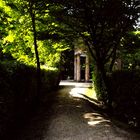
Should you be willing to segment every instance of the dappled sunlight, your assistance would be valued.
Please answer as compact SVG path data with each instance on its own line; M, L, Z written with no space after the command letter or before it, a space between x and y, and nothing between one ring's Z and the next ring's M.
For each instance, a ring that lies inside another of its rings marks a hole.
M94 86L92 88L88 88L85 94L86 96L92 99L98 100L97 99L97 94L96 94Z
M72 97L76 97L86 99L90 101L92 100L92 99L97 101L96 93L94 88L93 83L79 82L75 82L71 80L72 81L68 80L70 81L66 80L62 80L59 85L60 86L69 86L73 87L69 93Z
M62 80L59 85L60 86L71 86L73 87L69 93L72 97L75 97L87 99L87 97L91 99L93 99L97 100L96 94L94 89L93 87L93 83L79 82L75 82L71 80L72 81L68 80L70 81L66 80Z
M70 92L69 93L71 96L76 97L83 98L83 95L81 95L85 93L87 89L86 88L82 88L78 87L79 88L72 88Z
M87 113L83 115L84 119L86 119L89 126L94 126L98 124L105 123L106 123L105 126L109 126L108 122L109 124L110 122L110 120L104 118L104 117L97 113Z
M71 97L77 97L73 99L75 100L79 100L81 98L89 101L90 102L95 103L93 104L99 105L100 103L97 99L96 94L93 89L94 88L90 88L78 87L74 87L74 89L73 87L69 93Z
M80 105L75 106L78 108L82 108L82 106Z

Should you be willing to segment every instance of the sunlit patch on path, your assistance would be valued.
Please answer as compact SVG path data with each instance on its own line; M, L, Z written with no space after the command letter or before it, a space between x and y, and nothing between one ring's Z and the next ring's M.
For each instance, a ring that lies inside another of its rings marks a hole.
M73 90L70 91L70 95L74 97L78 97L83 98L82 94L84 94L85 93L87 89L85 88L81 88L79 87L75 88L77 87L71 89Z
M90 125L88 126L94 126L101 123L110 123L112 122L108 119L105 119L101 114L97 113L86 113L82 116L88 121L86 122ZM107 124L106 125L107 127Z
M61 81L60 84L60 86L71 86L71 92L70 90L69 94L74 97L85 98L83 96L87 91L87 89L92 87L92 83L79 82L67 81Z

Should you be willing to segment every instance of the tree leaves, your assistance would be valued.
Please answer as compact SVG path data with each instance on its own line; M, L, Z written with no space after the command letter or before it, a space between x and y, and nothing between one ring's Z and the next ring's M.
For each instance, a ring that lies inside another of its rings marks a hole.
M34 52L33 41L33 32L31 24L31 20L29 12L29 7L28 5L29 1L27 0L21 1L23 0L0 0L0 9L2 14L0 16L0 32L1 30L0 37L0 41L3 48L3 52L10 52L14 58L15 58L19 61L21 61L30 64L35 64ZM64 30L65 27L64 24L59 24L52 15L51 17L50 15L50 11L49 7L53 8L51 6L51 5L46 3L42 1L33 1L35 2L33 8L36 18L36 24L37 36L39 41L38 42L39 54L41 58L42 64L50 63L49 64L49 66L53 65L54 67L60 60L60 55L63 50L68 49L69 43L67 42L66 44L65 39L70 40L70 37L66 36L66 32L64 31L71 31L68 29Z

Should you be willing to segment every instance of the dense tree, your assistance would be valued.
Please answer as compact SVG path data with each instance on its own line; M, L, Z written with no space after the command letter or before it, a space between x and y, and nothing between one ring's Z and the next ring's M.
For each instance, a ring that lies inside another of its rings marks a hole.
M107 74L107 64L109 64L111 70L116 58L116 50L121 47L120 43L125 36L127 32L134 29L137 20L139 15L139 0L87 0L89 1L83 0L60 0L62 1L54 0L47 0L43 1L33 0L24 0L26 1L18 0L1 0L1 3L6 7L1 6L2 13L1 18L5 18L6 22L6 29L2 28L4 34L1 38L3 46L4 51L10 50L16 58L20 55L16 53L17 50L21 53L19 58L21 59L26 58L35 61L32 47L34 42L36 53L39 49L39 52L43 52L42 54L39 53L42 63L44 63L46 58L48 58L44 56L47 54L45 52L48 48L49 52L55 53L59 52L59 59L60 57L61 51L66 49L68 45L72 42L74 38L82 37L90 52L95 61L96 75L99 75L100 79L99 82L105 92L103 93L107 94L108 89L106 72ZM48 46L45 49L40 46ZM37 61L38 66L39 68L39 61ZM4 16L5 13L8 17ZM3 23L3 28L5 25Z
M1 50L5 53L11 53L12 56L19 61L28 64L33 64L31 65L37 64L37 73L38 89L37 87L38 92L36 93L38 93L37 98L39 95L39 90L41 85L40 70L40 63L45 66L44 68L52 66L57 67L60 60L61 52L66 49L68 48L68 44L64 39L58 40L55 37L55 32L54 28L59 26L58 24L54 22L53 17L49 16L49 11L45 9L43 4L38 1L26 0L25 1L19 0L1 0L0 3L1 16L0 17L1 18L0 23L2 24L1 29L1 36L0 40L1 44ZM41 36L44 31L48 32L48 33L51 38L47 37L43 38L45 36Z
M26 28L29 30L32 35L32 39L33 41L36 59L37 67L37 72L38 92L36 93L39 93L40 83L41 83L40 79L40 64L38 50L36 30L36 26L35 21L36 23L35 3L32 1L15 1L9 0L11 1L2 1L3 5L5 6L4 9L7 15L8 13L10 21L13 21L11 22L10 22L10 26L14 27L10 30L8 28L8 36L6 36L3 40L3 47L7 47L10 51L12 47L14 51L16 46L17 47L19 44L22 45L21 47L25 46L23 42L18 39L23 36L20 34L24 34L24 29L22 33L20 32L19 31L23 30L17 28L25 27L24 22L24 24L20 24L25 17L26 17L28 21L27 23L30 22ZM25 49L25 53L29 51L30 51L30 49L24 48ZM21 11L25 14L23 15L22 13L21 15ZM28 39L31 38L30 35ZM30 48L29 45L28 48ZM9 47L10 45L10 49ZM26 36L27 38L27 35ZM17 41L18 40L18 43Z
M23 62L27 64L35 64L36 60L35 59L33 43L34 41L32 24L31 13L29 2L33 2L34 1L19 1L15 0L15 1L11 0L7 1L6 0L2 0L2 1L5 5L5 7L1 6L2 8L2 12L1 16L5 17L5 20L9 20L11 22L5 23L4 21L4 27L3 25L2 29L5 34L2 35L0 41L2 46L3 52L10 52L14 58L16 58L18 61ZM49 10L47 10L47 4L44 5L44 2L35 1L34 2L32 9L36 18L35 19L36 32L38 49L41 63L42 64L49 66L56 66L60 59L59 57L60 57L61 52L69 47L70 41L65 41L63 36L62 35L63 30L64 26L60 25L56 22L55 21L53 17L49 15ZM9 9L9 13L5 12L5 8ZM66 32L70 31L69 29L65 29ZM8 18L4 15L4 14L8 14ZM70 37L67 37L67 40L70 40ZM3 23L4 19L2 22ZM59 37L58 35L59 32Z
M120 47L120 43L121 39L125 36L125 34L131 30L133 30L140 13L139 12L139 0L87 0L63 0L59 1L55 0L54 1L52 0L51 3L52 3L52 7L56 5L56 4L60 6L60 8L59 9L55 9L52 13L53 16L56 16L56 20L62 23L62 22L68 25L80 36L84 38L83 39L88 47L95 61L96 69L96 74L100 75L101 80L100 80L102 88L106 91L108 91L107 86L108 88L107 81L106 73L107 71L106 64L110 62L110 66L114 64L116 56L116 50Z

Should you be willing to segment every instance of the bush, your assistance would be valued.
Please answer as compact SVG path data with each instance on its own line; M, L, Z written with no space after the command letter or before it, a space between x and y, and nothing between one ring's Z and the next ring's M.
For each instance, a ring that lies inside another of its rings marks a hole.
M94 73L96 72L93 72L92 79L94 82L95 91L97 96L98 100L103 101L105 103L107 103L108 97L107 90L105 86L105 83L104 83L100 73L98 72Z
M58 86L60 81L59 76L59 71L57 69L51 70L43 69L41 72L41 77L43 86L48 90L46 91L49 91L53 89L56 89Z
M23 64L21 64L15 61L3 61L5 62L0 62L0 133L3 134L8 125L15 121L15 120L18 115L22 115L25 114L26 110L32 105L37 94L37 89L36 72L36 68L35 68L31 66L27 66ZM58 86L59 79L58 78L58 74L59 76L58 70L42 70L41 72L42 86L45 90L45 93L53 89Z
M34 85L31 81L34 76L35 78L35 68L30 68L25 65L18 63L15 61L2 61L4 62L0 62L0 133L2 134L10 123L11 124L15 119L16 115L20 112L20 113L25 111L23 109L25 106L25 104L31 102L31 99L34 97L36 88L35 90L36 85ZM31 88L32 87L33 87L35 88ZM32 91L30 90L32 89Z
M140 71L115 71L110 78L110 90L112 94L113 105L115 113L115 115L119 116L121 120L122 119L127 120L128 123L134 126L139 126L140 124L140 113L139 115L140 109L140 92L139 94L140 88Z

